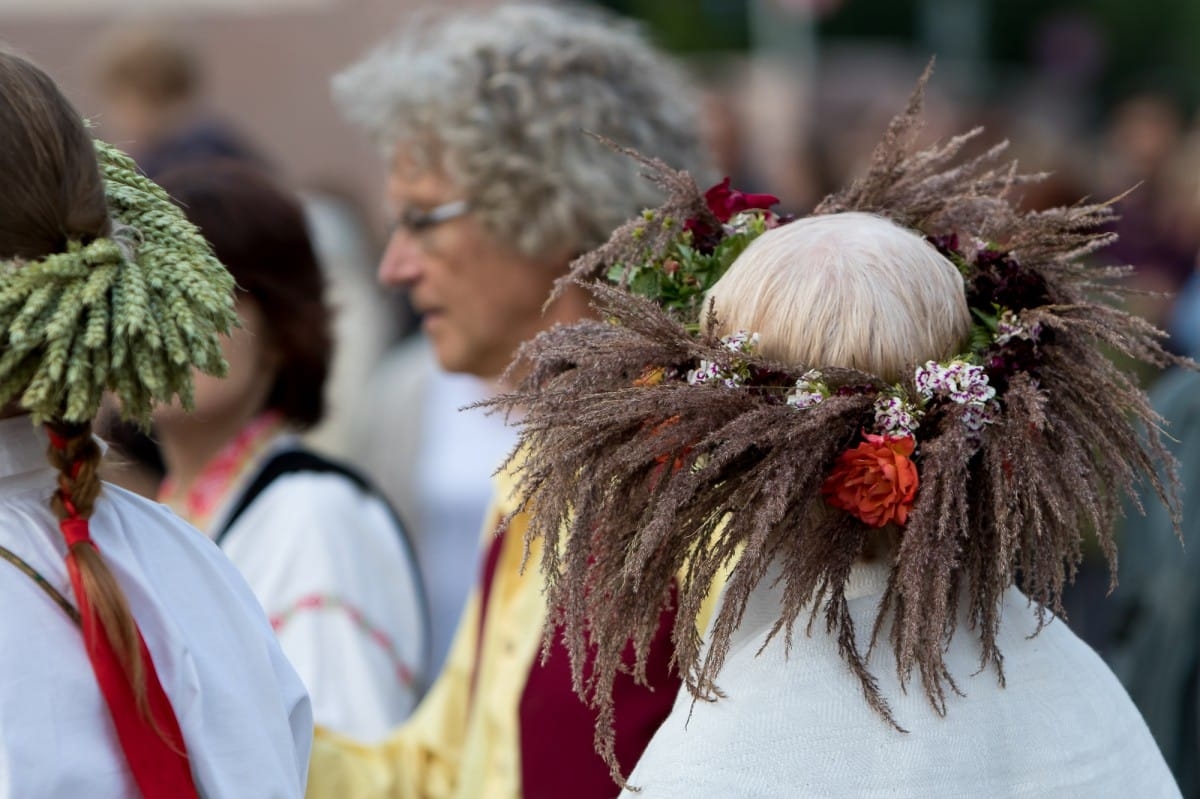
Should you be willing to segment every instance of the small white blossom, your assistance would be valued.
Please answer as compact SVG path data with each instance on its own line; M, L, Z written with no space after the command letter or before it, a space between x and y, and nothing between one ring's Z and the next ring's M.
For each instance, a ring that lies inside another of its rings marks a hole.
M734 362L732 367L726 368L718 363L702 359L697 368L687 372L687 383L694 385L719 382L726 387L735 388L743 385L749 374L749 368L746 363ZM720 343L729 351L740 354L751 354L757 346L760 339L759 334L740 330L720 339Z
M723 228L726 235L733 235L746 232L751 229L751 225L758 217L760 212L752 209L735 213L728 221L723 224Z
M804 392L806 391L795 390L786 395L786 403L791 406L801 409L812 407L820 403L825 399L825 395L816 391Z
M930 361L916 371L915 382L919 393L926 402L937 398L950 400L955 403L966 406L962 416L965 425L973 432L979 432L985 426L994 422L996 414L995 389L990 386L987 375L981 366L969 364L959 359L945 365Z
M687 382L694 386L718 382L725 387L734 388L741 386L745 378L741 372L725 370L720 364L702 359L699 366L687 373Z
M743 330L740 330L721 338L720 342L729 350L736 353L750 354L756 349L760 341L760 335L756 332L752 333Z
M921 412L899 397L891 396L880 396L874 405L875 417L875 428L878 433L890 436L904 436L913 434L919 428Z
M997 323L997 334L995 339L996 343L1002 346L1007 344L1014 339L1032 340L1036 342L1040 335L1042 325L1036 324L1028 328L1023 325L1016 314L1010 310L1006 310L1000 316Z
M995 392L981 366L971 364L957 360L945 365L930 361L916 371L915 382L919 393L927 402L935 397L948 398L959 404L983 404L993 399Z
M984 405L968 404L964 406L961 418L965 426L971 431L975 433L982 431L984 427L996 421L996 409L994 403Z
M699 385L720 379L722 376L722 371L720 365L706 360L701 360L699 365L696 369L690 370L687 374L687 382L691 385Z
M817 370L809 370L796 381L795 388L786 395L786 404L801 409L812 407L820 403L830 394L823 381L823 375Z

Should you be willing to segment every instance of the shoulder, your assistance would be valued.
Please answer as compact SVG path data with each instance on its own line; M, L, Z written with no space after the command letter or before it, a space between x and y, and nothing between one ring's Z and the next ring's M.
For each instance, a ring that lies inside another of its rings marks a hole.
M407 567L411 559L406 542L406 532L385 499L341 473L298 471L280 475L257 495L230 527L221 547L244 569L251 560L269 559L281 567L303 563L326 570L353 568L393 569L400 565Z
M300 470L281 474L271 481L255 498L247 509L247 513L266 510L292 517L324 521L336 520L342 523L383 517L391 528L397 526L386 503L373 488L356 478L339 472Z
M179 592L205 584L212 591L212 584L220 584L233 604L243 604L256 618L260 613L257 603L238 570L211 539L179 517L165 505L153 502L119 487L106 483L91 521L91 531L99 549L110 560L135 562L138 571L154 581L159 589L167 593ZM126 565L121 568L127 571L133 567Z
M165 505L153 501L110 483L105 482L91 522L92 532L102 550L109 539L115 537L139 551L147 553L162 550L164 554L185 550L190 557L205 561L223 562L219 550L208 537L184 520Z

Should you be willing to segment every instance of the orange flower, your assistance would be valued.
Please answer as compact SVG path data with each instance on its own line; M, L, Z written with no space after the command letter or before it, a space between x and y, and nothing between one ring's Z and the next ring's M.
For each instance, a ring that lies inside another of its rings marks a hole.
M671 475L677 473L682 469L693 450L692 445L684 444L681 449L656 456L655 465L650 475L650 484L651 490L656 490L669 463ZM662 434L681 420L680 415L673 415L654 426L650 431L650 435L656 436Z
M665 377L666 368L661 367L647 367L643 372L641 376L633 381L634 387L653 387L661 384Z
M905 524L916 494L919 482L917 469L910 458L915 449L915 440L912 436L896 437L864 434L866 440L853 449L842 453L838 458L834 470L822 486L821 492L829 504L852 514L870 526L880 528L893 521L901 526Z

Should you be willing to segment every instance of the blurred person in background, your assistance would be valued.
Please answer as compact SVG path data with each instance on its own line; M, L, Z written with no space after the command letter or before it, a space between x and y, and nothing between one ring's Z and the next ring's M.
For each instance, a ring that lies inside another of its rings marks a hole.
M217 334L233 325L232 280L182 214L117 151L92 140L80 116L45 73L19 57L0 50L0 291L6 298L0 309L0 517L0 585L7 614L0 637L0 795L46 799L301 797L304 788L313 721L308 698L246 583L225 557L168 510L98 479L101 449L91 427L106 387L114 391L127 417L146 424L154 403L191 392L193 371L219 375L224 367Z
M299 194L314 248L325 279L327 300L332 313L334 351L326 386L326 412L321 421L304 435L305 442L316 450L353 463L359 458L350 434L355 427L352 417L371 377L384 354L416 324L405 299L383 291L374 278L381 248L367 221L367 216L350 195L329 183L307 184ZM390 496L394 507L408 507Z
M553 286L574 257L602 243L621 222L662 199L636 161L583 133L588 130L691 170L706 170L694 98L677 67L650 49L629 25L607 14L573 7L512 5L461 14L407 31L335 79L335 92L349 118L373 135L388 159L387 199L396 224L378 272L382 284L407 291L421 319L425 346L394 357L365 391L359 453L383 477L395 477L398 460L412 460L405 473L450 495L466 474L491 472L512 439L499 417L483 422L455 413L457 405L495 390L518 347L544 330L590 316L589 298L579 287L568 288L547 305ZM312 764L310 796L326 799L375 796L468 797L613 797L619 791L603 761L592 749L594 712L573 694L565 652L539 659L539 641L546 614L540 578L521 571L527 515L512 516L512 475L501 475L483 522L483 562L439 677L413 718L378 747L361 746L321 730L324 758ZM649 685L636 685L629 675L617 684L617 724L625 733L619 756L630 767L667 711L678 681L665 640L650 654ZM478 558L467 556L462 527L443 527L447 516L425 512L419 547L428 563L443 548L447 572L469 582ZM436 382L432 358L442 370L474 377L473 383ZM446 626L458 600L451 595L437 614Z
M97 120L107 135L127 145L146 174L154 176L174 167L220 158L245 162L267 168L267 154L232 123L212 112L205 90L206 67L202 52L193 48L167 28L145 25L122 26L109 31L91 55L105 109ZM367 374L410 321L409 314L382 296L371 277L379 253L359 210L336 189L312 186L301 197L309 230L328 288L328 301L334 312L335 348L326 388L327 414L304 438L317 450L339 457L350 458L347 429L354 398L359 395ZM141 486L153 471L141 473L125 466L149 463L141 457L153 444L138 440L138 432L107 421L120 440L107 468L114 479Z
M174 166L217 158L242 160L263 166L265 162L258 148L229 123L213 114L205 105L203 95L204 72L198 55L183 42L166 30L151 26L121 25L103 38L92 55L100 93L107 108L98 120L105 135L128 150L146 175L153 177Z
M1185 164L1186 154L1183 119L1174 99L1148 91L1127 97L1111 112L1104 142L1107 153L1099 162L1107 165L1107 183L1101 189L1111 196L1130 191L1117 205L1120 215L1114 228L1119 237L1110 254L1117 264L1136 264L1134 287L1154 294L1130 297L1130 309L1164 328L1170 317L1174 294L1182 288L1193 270L1200 234L1196 208L1197 180L1196 163Z
M403 528L386 502L356 474L303 448L296 435L321 419L331 350L329 310L324 300L324 287L299 205L255 168L230 161L180 167L161 176L162 184L204 234L238 283L237 310L241 324L224 343L231 374L222 381L198 378L194 413L174 405L157 408L153 421L168 471L159 498L216 541L242 572L263 605L285 651L309 689L317 722L364 738L376 737L409 716L427 681L428 646L426 609L417 567Z
M436 673L443 666L472 586L478 574L481 525L493 496L493 473L517 441L512 430L499 415L461 410L490 397L498 390L497 380L447 371L440 366L427 335L413 335L391 350L358 387L346 427L348 436L335 444L346 458L359 465L378 482L394 506L401 509L411 528L431 610L432 667Z
M1176 367L1163 375L1149 392L1153 409L1165 419L1166 443L1177 459L1182 509L1183 552L1173 534L1173 521L1169 512L1156 502L1148 486L1140 498L1145 514L1130 506L1121 525L1123 547L1119 573L1120 583L1110 599L1117 620L1108 660L1141 711L1186 797L1200 799L1200 373ZM1182 296L1176 313L1200 320L1200 293L1194 292ZM1200 342L1192 341L1191 356L1200 356Z

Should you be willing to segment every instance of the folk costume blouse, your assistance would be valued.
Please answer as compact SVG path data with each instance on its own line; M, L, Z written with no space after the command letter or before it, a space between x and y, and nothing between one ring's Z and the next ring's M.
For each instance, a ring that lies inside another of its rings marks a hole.
M205 799L292 799L303 795L311 737L312 714L305 689L284 656L256 600L237 571L210 541L162 507L105 483L89 525L91 536L124 592L153 659L158 677L179 721L196 787ZM0 561L0 592L7 616L0 626L0 797L51 799L121 799L138 795L85 649L80 629L37 583L11 563ZM65 562L66 545L48 501L56 486L56 473L46 461L47 438L24 417L0 421L0 544L29 565L69 600L74 598Z
M577 799L610 799L620 792L593 746L594 714L572 691L567 653L560 645L553 648L546 663L539 658L546 609L539 563L540 542L531 542L527 566L522 570L528 514L516 514L505 528L500 523L514 508L512 475L498 476L495 500L484 528L484 558L479 582L470 597L443 671L410 721L377 746L362 745L317 727L308 799ZM614 686L618 758L627 771L668 712L681 680L668 666L670 619L665 618L650 652L647 674L652 688L636 685L628 674L619 676ZM710 606L698 624L706 625Z
M622 794L629 799L690 799L694 797L843 797L857 799L953 798L990 799L1172 799L1180 794L1143 720L1107 666L1058 619L1052 621L1032 638L1038 624L1028 600L1014 587L1005 596L997 642L1003 655L1006 687L1001 687L991 666L980 670L981 650L963 612L944 660L964 697L947 691L947 715L939 718L927 701L917 673L903 692L885 629L868 663L903 732L896 731L868 707L858 684L819 619L811 635L805 635L803 612L787 656L782 633L759 653L780 611L781 587L773 586L778 571L759 582L716 682L726 697L714 703L696 702L684 691L628 780L643 792ZM861 651L865 651L890 569L882 563L855 566L846 591Z
M399 524L386 502L340 473L301 471L284 474L272 481L229 523L240 496L275 454L303 450L296 437L285 432L279 416L269 413L254 420L212 460L184 497L167 484L161 497L199 528L214 537L245 578L267 614L284 651L311 694L315 722L361 738L377 738L405 719L415 706L425 682L428 651L426 612L416 565Z

